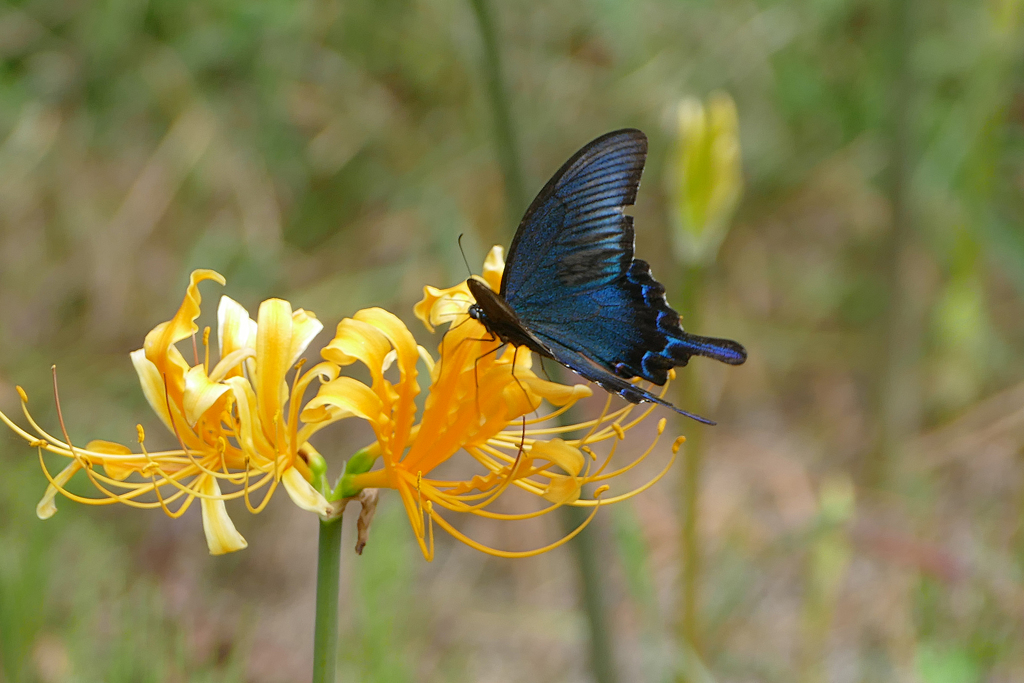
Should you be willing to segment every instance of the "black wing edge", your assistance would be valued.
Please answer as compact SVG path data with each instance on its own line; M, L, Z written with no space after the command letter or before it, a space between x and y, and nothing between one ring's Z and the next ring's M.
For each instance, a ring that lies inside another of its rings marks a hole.
M715 421L709 419L681 409L671 403L660 398L627 380L617 376L590 361L583 356L558 344L553 350L552 357L558 362L584 378L597 384L607 391L617 394L632 403L650 402L665 406L684 416L704 424L712 426L717 425Z
M646 158L648 146L647 136L639 129L631 128L623 128L602 135L583 146L556 171L534 199L524 214L506 254L506 264L511 264L514 260L523 227L540 207L547 202L556 191L566 173L582 158L602 147L611 139L622 137L638 144L640 153ZM632 192L625 196L621 206L630 206L635 203L639 182L639 172ZM628 257L633 258L632 235L630 235ZM505 291L504 277L500 288L503 296ZM641 164L640 174L644 168Z

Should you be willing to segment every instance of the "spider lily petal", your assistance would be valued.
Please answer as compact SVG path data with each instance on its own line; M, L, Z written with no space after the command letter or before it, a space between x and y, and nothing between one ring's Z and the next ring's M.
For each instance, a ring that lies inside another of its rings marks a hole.
M242 497L249 511L260 512L280 483L299 507L326 517L333 507L313 484L308 459L320 457L308 441L309 434L342 416L302 409L302 398L309 385L317 380L328 385L338 377L338 365L325 361L303 373L300 357L323 326L312 313L292 309L290 303L275 298L262 303L255 322L239 304L223 296L218 307L219 362L211 369L209 359L209 328L204 332L202 359L195 344L196 321L202 309L199 283L210 279L224 285L224 278L213 271L194 271L181 306L172 319L156 326L146 337L145 345L130 355L148 402L180 447L153 453L146 448L144 431L139 426L139 449L96 439L83 448L74 446L66 435L60 440L42 429L27 410L28 397L19 389L25 416L35 434L23 429L1 412L0 419L38 451L49 485L36 510L43 520L56 512L55 498L58 493L78 502L97 504L121 503L142 509L160 508L173 518L182 515L195 499L200 499L204 528L210 552L217 555L247 547L228 515L226 501ZM83 497L64 488L72 477L82 471L101 494L96 498ZM43 452L65 457L71 461L55 476L50 473ZM190 364L175 345L192 337L195 360ZM304 423L300 416L307 413L316 418L315 424ZM264 488L262 501L255 503L251 495Z
M321 355L342 367L358 361L370 370L370 385L345 377L323 385L303 416L310 423L320 416L357 417L370 423L377 441L360 452L371 456L352 460L341 484L345 496L367 487L397 489L424 555L430 560L433 553L433 524L439 525L460 540L485 552L508 557L532 555L556 547L576 534L578 529L552 544L530 551L506 551L490 548L465 536L445 520L440 511L461 512L497 519L522 519L543 514L563 505L598 507L611 479L627 471L636 463L608 472L608 461L627 432L651 412L632 405L611 413L607 407L598 419L575 425L546 427L540 425L592 393L587 385L565 385L541 379L533 373L531 355L526 349L504 348L466 313L473 299L465 283L444 290L428 286L414 312L428 329L450 322L436 360L424 349L415 347L410 334L393 315L379 309L364 310L338 324L337 333ZM518 514L497 513L488 507L512 485L548 502L542 510ZM467 456L477 471L461 481L432 478L434 469L458 455ZM416 351L430 369L430 388L417 422L413 400L420 390L415 372ZM484 280L497 291L503 269L501 247L493 248L485 263ZM600 466L591 445L606 443L610 451ZM650 485L668 471L668 466L653 480L612 500L622 500ZM397 383L388 378L388 368L393 359L401 369ZM560 409L526 419L546 403ZM583 496L585 484L598 485L592 496ZM369 471L375 458L381 459L381 468ZM644 410L640 418L629 420L633 410ZM576 438L567 438L571 432L583 432Z

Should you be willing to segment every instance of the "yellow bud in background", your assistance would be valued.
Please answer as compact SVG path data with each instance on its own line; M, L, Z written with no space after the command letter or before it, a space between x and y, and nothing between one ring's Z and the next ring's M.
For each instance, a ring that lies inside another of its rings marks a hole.
M679 260L688 265L706 264L713 261L725 236L742 191L742 172L737 110L734 102L728 94L717 92L709 97L706 105L696 98L686 98L678 105L676 139L666 175L673 222L673 243Z

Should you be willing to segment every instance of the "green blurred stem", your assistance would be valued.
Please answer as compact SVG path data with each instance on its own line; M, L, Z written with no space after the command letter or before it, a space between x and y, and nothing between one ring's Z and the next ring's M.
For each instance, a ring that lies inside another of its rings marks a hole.
M339 641L339 608L340 558L342 531L341 515L328 521L320 521L319 536L314 647L313 683L334 683L336 678L337 653Z
M696 655L703 658L700 582L702 553L699 534L699 499L703 452L704 431L708 427L687 419L683 454L683 476L681 498L682 535L681 539L682 559L682 600L679 626L682 637ZM684 329L701 330L698 313L703 281L706 276L706 269L699 265L684 266L679 291L685 299L680 307ZM689 411L702 415L705 408L698 375L693 369L680 371L683 398L682 405ZM689 680L685 671L683 680Z
M602 568L608 564L607 559L599 556L598 527L592 522L567 544L575 558L581 583L582 601L588 627L590 668L597 683L617 683L619 678L614 655L613 636L607 611L605 583ZM587 509L564 505L560 512L566 534L583 524L588 516ZM581 422L576 415L576 409L570 409L556 419L563 426ZM556 380L569 381L569 371L560 367Z
M494 122L494 132L498 158L504 178L509 213L514 224L527 206L527 199L510 106L501 66L496 29L488 0L470 0L478 20L484 49L483 64ZM601 569L603 563L597 554L594 526L590 526L570 541L569 545L576 558L582 584L583 600L590 636L590 664L592 672L599 683L617 683L617 674L614 661L611 633L604 601L605 594ZM569 529L575 529L587 515L568 505L563 508L563 524ZM567 413L562 415L563 424L572 423Z
M891 101L889 139L890 155L888 185L892 214L892 227L887 247L889 300L886 321L884 361L878 385L877 413L879 428L879 442L864 464L863 481L870 487L884 487L892 463L908 435L916 429L919 409L919 395L915 370L920 340L920 333L912 283L913 219L910 200L913 85L910 61L913 39L911 16L913 0L890 0Z
M519 217L527 205L525 186L511 110L502 68L498 40L489 0L470 0L478 21L483 47L483 70L492 111L496 151L503 175L507 197L508 211L514 224L518 223Z
M590 665L597 683L615 683L618 679L613 652L612 638L607 611L604 586L598 549L597 529L592 523L569 542L569 546L575 556L580 575L584 610L587 617L587 623L590 640ZM585 522L588 515L587 509L569 506L564 506L563 511L563 522L567 534Z

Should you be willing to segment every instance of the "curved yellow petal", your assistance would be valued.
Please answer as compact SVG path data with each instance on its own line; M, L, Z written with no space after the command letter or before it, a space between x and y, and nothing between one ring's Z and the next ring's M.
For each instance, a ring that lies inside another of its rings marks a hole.
M431 320L431 311L434 305L439 298L444 295L444 290L428 285L423 288L423 296L420 301L415 304L413 310L414 314L427 328L432 334L435 330Z
M190 427L194 427L199 421L217 402L222 396L231 389L228 385L210 380L203 365L198 365L189 369L185 376L185 381L182 405L186 420Z
M229 377L239 376L243 374L242 367L243 362L249 359L255 359L256 352L254 347L237 349L223 357L209 373L209 378L213 381L221 381Z
M133 463L115 459L103 460L103 466L107 475L113 479L123 481L131 474L140 470L142 466L142 461ZM131 449L121 444L102 440L92 440L86 446L86 450L91 452L125 456L135 455Z
M218 308L218 337L219 355L222 360L232 354L248 348L255 351L257 331L256 321L252 320L245 308L227 296L222 296ZM225 376L233 376L242 374L241 368L232 368L226 371Z
M516 378L505 384L501 391L501 395L506 406L506 410L503 417L511 420L536 410L540 404L540 398L532 390L532 386L521 379L517 382Z
M505 265L504 256L504 248L500 245L494 245L485 259L482 274L483 278L494 292L499 291Z
M199 476L198 491L205 495L200 500L204 530L210 554L215 555L220 555L246 548L248 544L235 527L227 512L225 502L219 498L221 493L217 478L203 473Z
M552 478L542 495L547 500L556 504L566 504L575 502L579 499L581 492L581 484L579 478L559 475Z
M256 465L262 466L274 461L276 453L272 445L268 440L264 431L257 408L257 399L251 384L243 377L231 377L224 381L231 389L234 402L234 410L237 411L238 427L236 438L243 453L253 460Z
M394 454L399 455L403 452L408 442L415 417L416 407L414 401L420 390L417 380L418 373L417 366L419 358L418 347L412 334L402 321L392 313L380 308L369 308L358 311L353 317L376 327L387 337L396 353L400 376L400 381L392 392L392 385L385 383L389 393L384 399L392 421L392 427L388 445Z
M397 354L397 359L401 373L403 382L410 376L415 377L416 372L415 368L418 358L417 346L414 337L402 321L392 313L382 308L367 308L359 311L352 317L356 320L371 324L382 332L387 338Z
M594 391L588 386L583 384L565 385L544 380L535 376L530 376L519 378L521 382L530 388L529 390L555 406L561 406L592 395Z
M530 456L535 460L546 460L558 466L565 472L575 477L581 472L586 461L584 454L578 448L568 445L563 439L555 438L548 441L538 441L534 443L529 452Z
M309 344L323 329L323 325L316 317L314 313L299 308L292 315L292 339L288 366L294 365L305 351Z
M391 343L382 331L368 322L347 317L338 324L335 336L321 352L322 358L341 366L346 366L358 361L363 363L370 370L375 384L379 382L383 369L384 359L392 349Z
M414 306L414 314L420 319L430 332L434 332L436 326L450 322L459 316L465 315L473 300L466 283L462 282L455 286L447 289L440 289L430 286L424 287L424 298Z
M257 318L256 369L255 388L260 418L266 434L272 443L277 443L277 428L284 423L284 404L287 398L286 375L292 365L293 316L290 303L280 299L270 299L261 303Z
M168 398L163 379L157 366L147 358L145 349L140 349L129 354L138 375L145 396L152 409L161 419L169 431L174 431L172 426L168 403Z
M185 297L178 311L171 320L158 325L146 335L144 344L145 356L157 366L158 375L166 378L170 395L174 398L180 395L185 373L189 366L173 346L173 344L189 337L199 330L194 322L200 313L201 298L198 284L205 280L213 280L224 286L226 281L223 276L212 270L194 270L191 275Z
M293 502L300 508L326 517L331 511L331 506L324 496L315 489L302 475L296 467L290 467L283 473L281 481Z
M355 416L377 424L381 419L381 398L363 383L349 377L340 377L322 385L316 396L307 403L300 416L301 420L306 423L332 422L347 417Z
M438 325L451 322L458 317L465 315L473 300L465 281L452 287L443 289L425 285L423 298L414 306L414 314L427 328L432 334ZM482 280L494 291L499 291L504 268L504 251L500 245L495 245L489 252L484 262Z
M48 519L56 513L57 509L55 502L55 498L58 491L57 487L52 483L47 486L41 501L37 504L36 513L38 518L42 520ZM73 460L59 473L54 478L55 483L62 488L70 479L82 466L78 460Z

